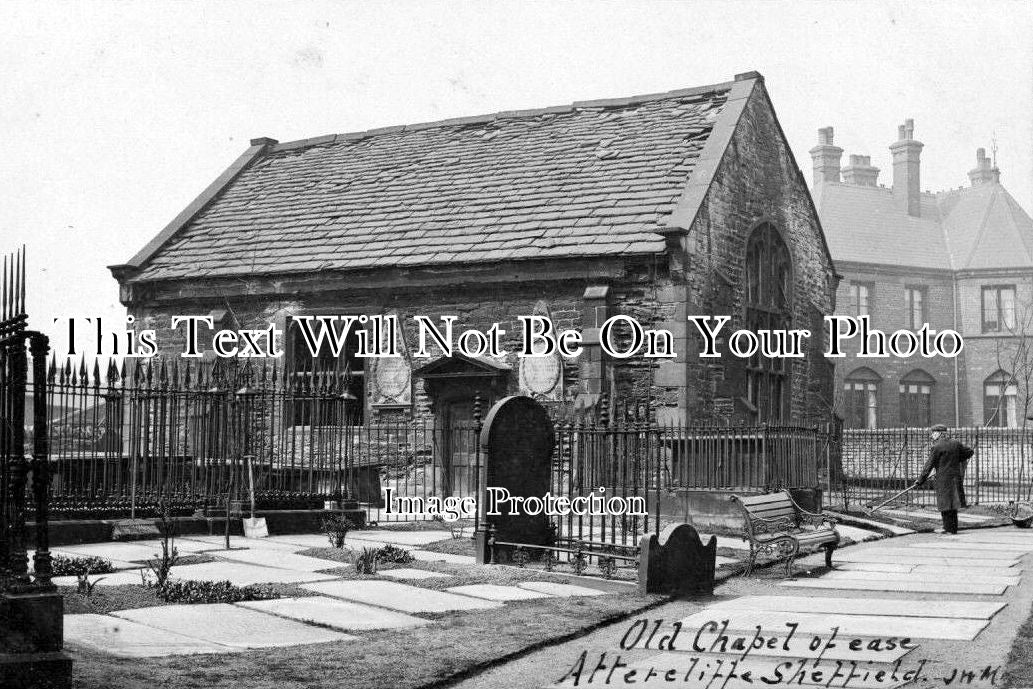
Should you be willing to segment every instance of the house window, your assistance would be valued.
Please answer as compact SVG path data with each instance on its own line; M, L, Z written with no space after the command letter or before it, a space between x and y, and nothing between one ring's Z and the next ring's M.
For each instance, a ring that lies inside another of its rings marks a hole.
M1002 370L998 370L984 381L984 423L989 426L1017 428L1019 424L1017 384L1012 376Z
M304 337L299 323L292 321L289 325L289 333L287 349L288 372L292 388L287 401L286 417L292 425L310 425L327 426L358 425L363 423L365 396L365 357L356 356L359 349L359 333L365 328L357 322L353 324L337 356L334 355L333 343L329 337L324 337L314 358ZM318 337L322 325L314 320L308 323L312 333ZM334 319L335 337L344 330L342 321Z
M908 427L927 427L932 424L931 409L932 393L935 382L934 378L924 371L918 369L909 373L902 378L899 385L899 415L900 425Z
M869 282L851 282L851 292L852 304L855 316L871 316L871 296L874 290L874 284Z
M926 302L925 295L925 288L921 287L907 287L905 291L906 305L906 327L912 330L919 330L927 321L927 317L925 307Z
M843 398L844 426L848 428L876 428L878 424L878 394L881 377L869 368L862 368L854 371L844 381L844 393Z
M792 314L792 262L788 248L775 228L769 224L762 224L753 231L747 243L746 264L746 328L752 331L789 328ZM747 361L747 401L753 406L758 421L780 421L788 418L790 402L789 370L784 357L764 357L758 352Z
M1015 285L993 285L982 287L982 332L1000 332L1013 331L1015 327Z

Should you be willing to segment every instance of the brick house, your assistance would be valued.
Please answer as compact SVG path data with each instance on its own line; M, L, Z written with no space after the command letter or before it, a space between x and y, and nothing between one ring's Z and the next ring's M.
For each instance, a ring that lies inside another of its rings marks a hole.
M415 359L413 329L403 329L403 359L363 360L351 348L343 355L365 420L430 416L454 420L469 418L475 393L490 401L515 392L576 405L595 405L604 391L614 400L648 400L658 420L672 422L814 422L828 418L832 401L832 372L817 337L806 357L792 360L702 360L696 355L700 342L685 320L691 314L732 314L730 328L775 326L815 328L834 307L836 275L804 177L793 158L759 73L750 72L730 82L671 92L395 127L282 143L262 137L128 263L110 267L137 328L158 328L165 353L180 352L184 343L168 336L171 315L210 313L221 327L254 327L273 322L286 331L285 358L303 363L293 317L302 314L393 314L405 325L414 315L457 316L456 329L503 324L508 358ZM599 325L617 313L633 316L644 325L673 333L676 359L608 359L599 348ZM519 329L517 315L548 314L558 327L583 331L586 351L577 359L517 359L513 353Z
M961 333L966 347L958 358L853 358L860 344L855 339L836 371L838 407L847 427L925 426L939 422L960 426L1019 426L1030 411L1026 384L1033 364L1023 345L1033 323L1033 221L1000 183L1000 172L981 148L976 153L976 166L968 173L970 186L935 193L923 192L920 186L920 155L924 145L915 139L912 119L898 129L898 140L890 146L893 163L892 186L877 185L879 169L871 165L871 156L851 155L848 166L840 168L842 149L834 145L832 127L819 130L819 144L812 149L814 196L837 268L845 277L839 286L837 314L869 315L873 326L888 333L901 329L917 330L926 322L934 330L952 329Z

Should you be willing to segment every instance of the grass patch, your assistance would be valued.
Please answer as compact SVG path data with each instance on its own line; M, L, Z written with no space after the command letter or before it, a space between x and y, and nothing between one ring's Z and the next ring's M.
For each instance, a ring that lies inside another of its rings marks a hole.
M354 632L362 641L266 649L235 654L147 659L120 659L92 653L76 653L76 686L82 688L128 689L146 685L185 687L238 687L244 677L249 689L312 689L329 685L373 689L414 689L550 640L564 637L609 621L615 621L663 599L658 596L623 595L572 599L547 599L517 602L495 609L436 615L434 624L410 630Z
M1033 686L1033 610L1030 615L1018 630L1011 647L1006 663L1001 686L1019 688Z
M469 537L463 537L459 538L449 538L421 546L420 549L425 551L468 556L474 556L474 546L473 539Z

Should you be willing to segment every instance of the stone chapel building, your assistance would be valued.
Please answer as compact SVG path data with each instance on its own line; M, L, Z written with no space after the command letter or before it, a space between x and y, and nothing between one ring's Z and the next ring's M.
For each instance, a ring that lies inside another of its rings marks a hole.
M802 359L700 359L700 338L686 320L690 314L731 315L730 328L796 327L821 332L822 317L834 310L837 277L804 176L796 165L759 73L750 72L723 83L663 93L393 127L284 143L260 137L192 203L126 263L110 267L136 328L157 328L165 354L183 351L169 329L172 314L212 315L218 327L259 327L272 322L286 331L285 359L302 365L303 352L292 319L298 315L396 314L405 328L402 359L362 359L350 348L344 353L364 422L431 415L448 420L468 419L477 393L489 403L507 394L525 393L549 402L592 406L608 391L610 400L647 401L660 423L814 423L831 417L833 368L822 355L822 337L814 337ZM456 330L502 323L510 355L503 359L460 357L416 360L411 317L457 315ZM632 316L648 328L663 328L673 333L676 359L606 358L599 347L599 326L617 313ZM518 315L547 314L559 328L576 328L584 334L585 352L577 358L516 358Z
M891 186L878 185L879 170L867 155L850 155L848 167L839 167L843 150L834 145L832 126L819 130L819 144L812 149L814 196L837 268L845 277L838 290L837 313L870 317L873 326L890 333L899 329L919 330L927 322L933 330L953 329L962 335L965 347L958 358L855 358L860 338L853 340L836 369L837 407L847 428L947 425L1018 427L1032 410L1033 351L1029 348L1033 325L1033 222L1000 182L1000 171L981 148L976 153L976 166L968 172L970 185L934 193L922 190L920 182L922 143L915 139L912 119L898 128L898 139L889 146L893 166Z

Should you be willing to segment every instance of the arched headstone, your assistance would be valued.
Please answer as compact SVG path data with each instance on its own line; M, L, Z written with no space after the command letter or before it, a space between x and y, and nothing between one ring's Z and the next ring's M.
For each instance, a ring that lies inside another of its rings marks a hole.
M480 440L485 462L485 487L506 488L511 496L543 498L550 489L551 460L555 441L554 427L544 407L532 398L523 396L511 396L498 401L487 413ZM549 517L544 514L526 514L521 509L519 514L509 515L509 505L499 505L500 515L485 515L485 519L494 527L496 541L541 545L550 545ZM488 510L488 504L482 504L482 510Z

